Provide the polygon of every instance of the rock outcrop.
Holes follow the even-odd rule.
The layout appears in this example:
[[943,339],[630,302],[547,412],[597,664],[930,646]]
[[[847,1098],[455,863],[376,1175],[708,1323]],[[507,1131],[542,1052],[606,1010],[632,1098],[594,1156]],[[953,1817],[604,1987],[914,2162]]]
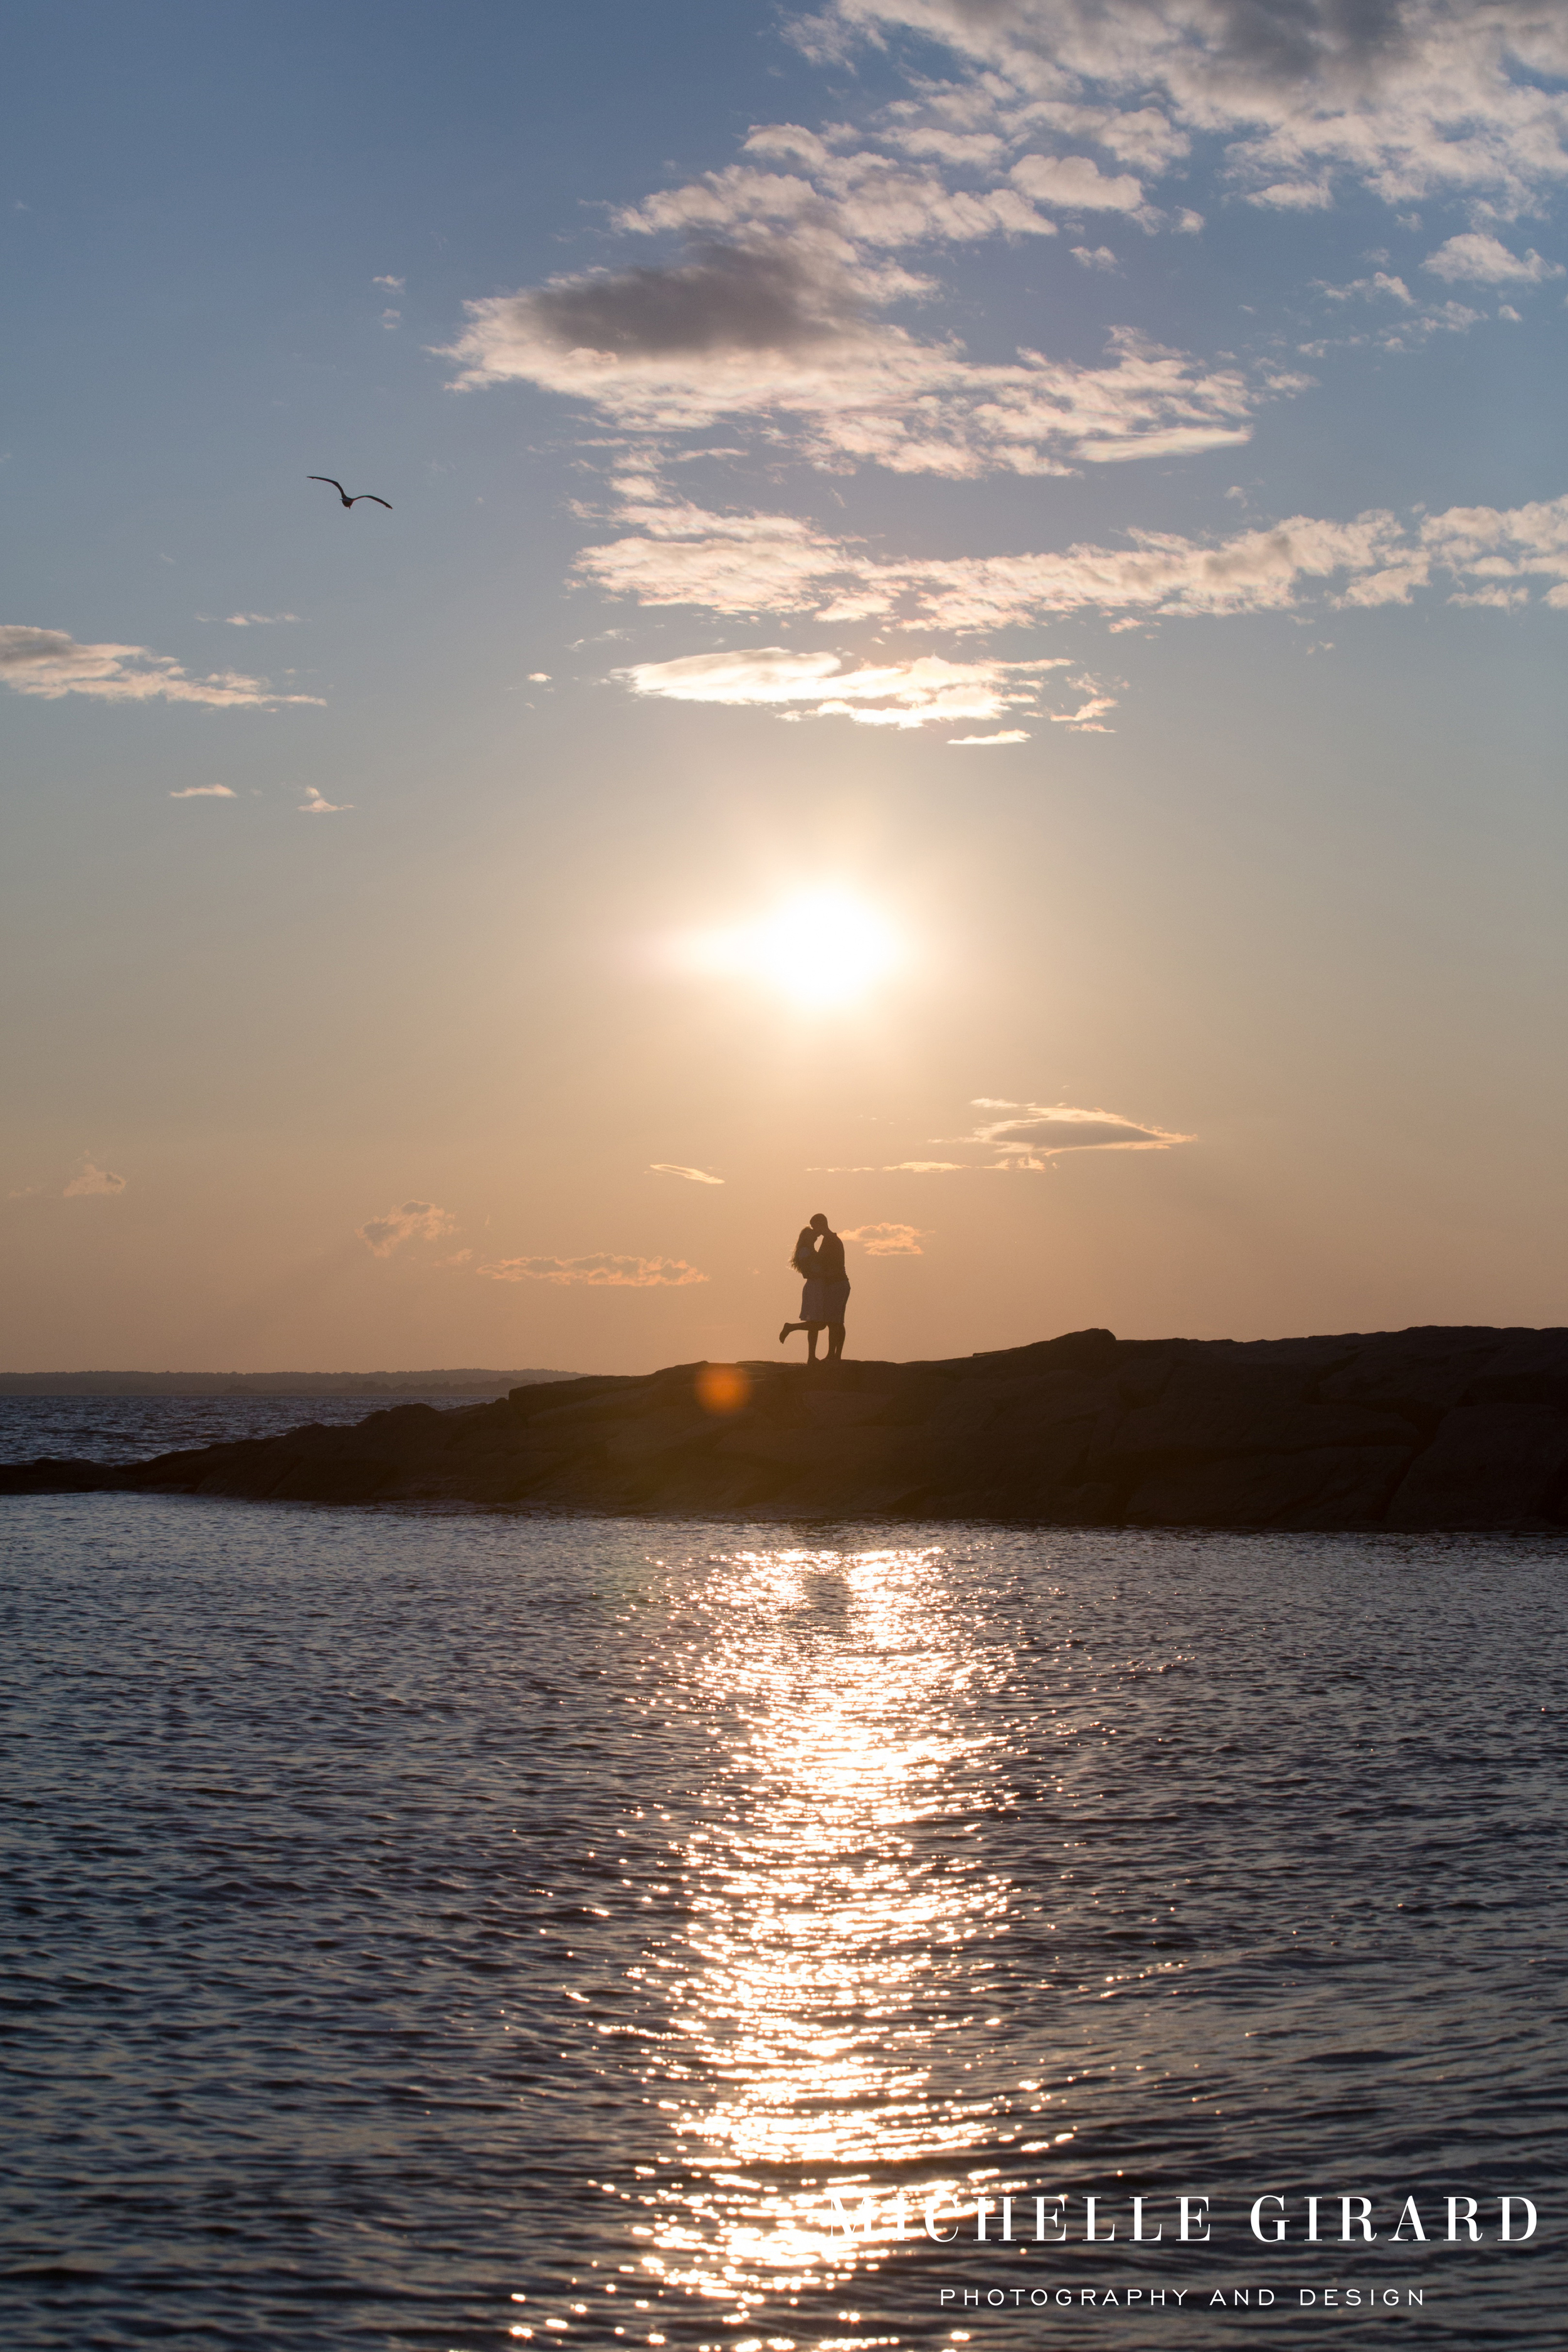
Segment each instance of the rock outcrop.
[[1346,1530],[1549,1530],[1568,1525],[1568,1330],[1425,1328],[1396,1333],[1249,1342],[1121,1341],[1100,1329],[964,1360],[817,1367],[752,1362],[718,1378],[708,1366],[678,1366],[644,1377],[591,1377],[519,1387],[503,1401],[451,1410],[404,1404],[347,1427],[320,1426],[121,1465],[54,1461],[0,1466],[0,1493],[123,1490],[351,1504],[429,1500],[612,1513],[729,1514],[782,1518],[986,1519],[1065,1525]]

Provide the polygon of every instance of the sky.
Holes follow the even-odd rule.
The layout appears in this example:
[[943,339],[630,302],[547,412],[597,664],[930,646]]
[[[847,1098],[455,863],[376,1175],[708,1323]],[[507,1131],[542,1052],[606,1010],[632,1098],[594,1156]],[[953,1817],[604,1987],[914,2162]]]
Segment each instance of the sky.
[[1195,1338],[1568,1320],[1563,1068],[1563,638],[1568,635],[1568,0],[833,0],[814,14],[742,0],[166,5],[15,0],[0,109],[0,215],[10,329],[0,354],[0,719],[5,795],[4,1368],[243,1370],[545,1365],[590,1372],[777,1353],[796,1230],[819,1209],[847,1239],[852,1356],[963,1355],[1084,1327]]

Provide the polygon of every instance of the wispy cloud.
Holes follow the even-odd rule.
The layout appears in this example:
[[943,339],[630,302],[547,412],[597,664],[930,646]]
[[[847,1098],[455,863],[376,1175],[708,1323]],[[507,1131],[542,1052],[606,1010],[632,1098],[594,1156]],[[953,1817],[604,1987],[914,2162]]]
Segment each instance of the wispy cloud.
[[1300,213],[1331,210],[1334,202],[1333,192],[1327,174],[1312,178],[1295,178],[1268,183],[1246,191],[1246,201],[1254,207]]
[[64,1185],[61,1197],[73,1198],[118,1195],[127,1189],[128,1181],[123,1175],[100,1168],[84,1152],[80,1171]]
[[263,614],[259,613],[238,613],[225,616],[224,625],[240,627],[298,623],[300,616],[291,613]]
[[1163,1129],[1103,1110],[976,1098],[974,1108],[1005,1114],[979,1124],[971,1140],[1004,1156],[999,1165],[1037,1169],[1060,1151],[1084,1150],[1165,1150],[1194,1139],[1193,1136]]
[[457,1220],[447,1212],[428,1202],[410,1200],[356,1228],[357,1235],[377,1258],[386,1258],[409,1241],[435,1241],[448,1236],[457,1231]]
[[719,1176],[697,1168],[670,1163],[650,1163],[650,1171],[665,1174],[708,1185],[721,1185],[726,1181]]
[[391,291],[400,293],[404,291],[405,287],[405,278],[398,276],[380,275],[374,278],[372,282],[376,285]]
[[[884,625],[965,632],[1035,625],[1054,614],[1216,615],[1295,610],[1313,593],[1351,607],[1406,600],[1416,588],[1448,583],[1463,589],[1477,561],[1554,583],[1568,581],[1568,496],[1511,509],[1458,508],[1405,521],[1388,509],[1369,509],[1349,520],[1298,515],[1223,537],[1131,530],[1121,545],[1077,543],[1064,550],[1008,556],[886,558],[787,516],[751,513],[725,516],[663,501],[625,510],[639,523],[636,534],[585,551],[577,568],[606,588],[647,604],[685,605],[719,614],[811,613],[824,624],[874,620]],[[653,678],[647,691],[681,691],[683,698],[746,700],[847,698],[826,668],[814,688],[803,664],[837,656],[787,655],[775,646],[753,655],[692,656],[689,672],[678,664],[636,665],[624,675]],[[784,667],[751,675],[746,665],[758,659]],[[709,693],[732,677],[732,692]],[[1008,665],[993,666],[997,684]]]
[[920,1242],[929,1236],[929,1229],[921,1229],[906,1223],[878,1223],[843,1231],[842,1239],[859,1244],[868,1255],[879,1256],[900,1255],[911,1256],[923,1255]]
[[[992,1114],[965,1136],[932,1139],[957,1147],[970,1146],[972,1156],[962,1161],[912,1158],[891,1163],[822,1167],[812,1172],[922,1176],[1044,1170],[1060,1152],[1089,1150],[1163,1150],[1195,1140],[1194,1137],[1102,1109],[1010,1102],[983,1097],[974,1100],[973,1108]],[[863,1228],[865,1234],[915,1233],[920,1229],[893,1226]]]
[[971,735],[950,738],[948,748],[984,748],[1020,744],[1031,740],[1029,730],[1011,729],[986,735]]
[[320,815],[351,812],[355,805],[352,803],[335,804],[327,800],[315,786],[306,786],[307,798],[298,805],[299,812],[313,815]]
[[603,1287],[640,1287],[685,1286],[708,1281],[708,1276],[683,1261],[661,1257],[647,1258],[621,1255],[601,1254],[568,1258],[542,1256],[505,1258],[479,1265],[476,1272],[489,1279],[510,1282],[537,1281],[560,1286],[578,1285]]
[[168,796],[176,799],[183,799],[205,797],[232,799],[237,797],[231,788],[220,782],[205,786],[195,786],[170,790]]
[[1415,299],[1403,278],[1380,268],[1367,276],[1339,285],[1320,281],[1319,291],[1330,301],[1347,302],[1356,299],[1371,301],[1381,298],[1392,299],[1404,308],[1414,308]]
[[193,679],[177,662],[141,646],[113,644],[80,644],[64,632],[20,625],[0,625],[0,681],[20,693],[53,699],[73,693],[111,700],[144,701],[153,699],[222,707],[266,707],[285,704],[321,704],[321,697],[275,693],[266,681],[228,670]]
[[990,660],[955,662],[933,656],[847,670],[835,653],[807,654],[773,646],[633,665],[616,673],[638,694],[687,702],[753,707],[799,706],[788,715],[838,716],[867,725],[909,730],[934,723],[996,719],[1020,705],[1034,705],[1040,673],[1067,666],[1065,657],[1016,663]]

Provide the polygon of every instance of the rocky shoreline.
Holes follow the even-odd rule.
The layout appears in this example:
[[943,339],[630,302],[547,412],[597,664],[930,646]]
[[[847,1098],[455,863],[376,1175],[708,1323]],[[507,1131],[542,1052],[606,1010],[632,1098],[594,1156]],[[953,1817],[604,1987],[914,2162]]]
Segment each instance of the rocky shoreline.
[[1568,1527],[1568,1330],[1428,1327],[1395,1333],[1258,1341],[1121,1340],[1099,1329],[963,1360],[816,1367],[761,1362],[724,1370],[688,1364],[637,1377],[593,1376],[519,1387],[504,1400],[444,1411],[410,1403],[338,1429],[311,1424],[285,1433],[123,1465],[53,1461],[0,1466],[0,1495],[116,1490],[342,1504],[428,1501],[582,1511],[791,1518],[986,1519],[1065,1525],[1344,1530],[1541,1532]]

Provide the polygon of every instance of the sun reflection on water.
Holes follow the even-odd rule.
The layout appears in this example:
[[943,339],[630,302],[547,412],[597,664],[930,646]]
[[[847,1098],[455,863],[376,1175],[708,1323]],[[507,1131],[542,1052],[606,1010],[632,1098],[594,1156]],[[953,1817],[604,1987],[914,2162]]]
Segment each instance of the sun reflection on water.
[[857,2207],[867,2188],[918,2166],[921,2190],[956,2187],[965,2157],[995,2141],[991,2105],[956,2046],[986,1979],[975,1950],[1004,1932],[1008,1887],[984,1863],[973,1837],[976,1780],[998,1764],[999,1738],[976,1730],[975,1682],[1002,1673],[1006,1658],[971,1648],[946,1598],[941,1547],[843,1553],[801,1549],[735,1553],[717,1567],[710,1622],[717,1634],[692,1661],[689,1701],[733,1731],[714,1766],[713,1808],[684,1843],[678,1864],[689,1925],[647,1956],[664,1977],[670,2027],[658,2066],[660,2103],[687,2180],[658,2190],[647,2267],[667,2285],[746,2310],[755,2294],[822,2285],[886,2256],[885,2232],[852,2248],[830,2227],[829,2188]]

